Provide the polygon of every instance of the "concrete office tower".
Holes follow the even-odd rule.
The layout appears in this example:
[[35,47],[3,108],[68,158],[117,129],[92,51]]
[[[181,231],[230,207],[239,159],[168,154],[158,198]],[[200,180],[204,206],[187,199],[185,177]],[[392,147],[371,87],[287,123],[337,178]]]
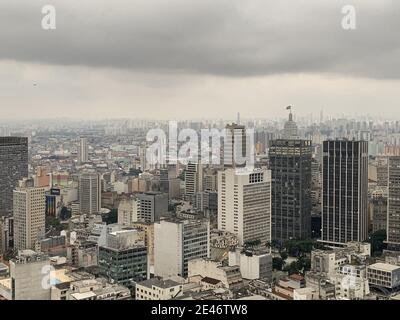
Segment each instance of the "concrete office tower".
[[139,207],[137,219],[136,221],[141,222],[146,222],[151,223],[157,221],[159,221],[162,215],[168,213],[168,194],[164,193],[156,192],[145,192],[147,193],[138,194],[137,198],[139,202]]
[[18,185],[18,181],[28,176],[28,138],[22,137],[0,137],[0,216],[9,215],[12,213],[13,197],[13,191]]
[[290,239],[307,239],[311,237],[311,172],[312,150],[311,141],[307,140],[293,139],[280,139],[271,141],[269,153],[271,174],[272,176],[272,239],[282,241]]
[[198,163],[188,163],[186,167],[185,174],[185,196],[186,200],[190,201],[194,201],[194,198],[197,193],[202,191],[203,189],[203,169],[200,159]]
[[132,226],[133,223],[138,221],[138,217],[140,208],[138,199],[125,199],[121,200],[121,201],[118,208],[118,224],[125,226]]
[[12,286],[11,287],[11,300],[50,300],[51,293],[50,274],[50,264],[49,259],[46,255],[29,250],[23,250],[18,252],[18,256],[10,261],[10,273]]
[[171,218],[169,219],[164,219],[154,225],[154,271],[155,275],[167,278],[174,276],[188,277],[188,261],[197,258],[209,258],[210,254],[210,224],[208,219],[185,219]]
[[400,251],[400,157],[389,157],[388,166],[388,204],[387,227],[387,235],[388,249],[393,250]]
[[80,143],[78,149],[78,163],[81,164],[87,163],[89,160],[88,153],[89,153],[88,149],[88,145],[87,138],[81,137],[80,139]]
[[88,215],[97,214],[101,211],[101,179],[99,174],[95,173],[84,173],[79,176],[79,193],[80,213]]
[[233,169],[227,169],[218,173],[218,229],[231,232],[237,235],[239,240],[240,246],[249,241],[260,240],[263,245],[271,239],[271,172],[268,170],[254,169],[255,170],[245,169],[241,171]]
[[247,151],[247,138],[245,126],[233,123],[226,125],[225,129],[224,146],[223,153],[224,167],[227,168],[246,167]]
[[14,245],[15,249],[22,250],[29,249],[36,250],[40,250],[40,240],[44,238],[45,232],[45,214],[46,210],[45,197],[45,188],[37,188],[29,187],[27,188],[18,188],[14,191],[13,204],[14,226]]
[[368,235],[368,142],[365,141],[335,140],[323,142],[323,179],[322,202],[322,241],[334,245],[340,245],[352,241],[363,241],[367,239]]
[[143,240],[140,236],[138,230],[132,229],[126,229],[109,233],[107,236],[107,242],[105,246],[99,246],[99,255],[98,262],[100,274],[115,283],[131,288],[133,287],[135,282],[139,282],[147,279],[149,275],[148,259],[147,254],[147,249],[144,244]]

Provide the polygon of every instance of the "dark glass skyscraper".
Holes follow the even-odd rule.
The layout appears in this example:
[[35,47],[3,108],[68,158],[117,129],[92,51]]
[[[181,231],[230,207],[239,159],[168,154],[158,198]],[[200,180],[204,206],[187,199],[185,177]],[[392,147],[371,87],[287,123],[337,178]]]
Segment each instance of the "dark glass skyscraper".
[[400,157],[394,156],[389,158],[388,165],[388,212],[387,219],[387,235],[388,249],[393,250],[400,251]]
[[272,177],[272,239],[282,241],[290,239],[306,239],[311,237],[311,171],[312,149],[311,141],[298,139],[279,139],[271,141],[269,153],[270,166]]
[[12,213],[13,195],[13,191],[18,184],[18,181],[28,176],[28,138],[24,137],[0,137],[0,216],[7,215]]
[[332,244],[343,244],[350,241],[363,241],[367,239],[368,235],[368,141],[331,140],[333,141],[323,141],[323,182],[322,215],[322,241]]

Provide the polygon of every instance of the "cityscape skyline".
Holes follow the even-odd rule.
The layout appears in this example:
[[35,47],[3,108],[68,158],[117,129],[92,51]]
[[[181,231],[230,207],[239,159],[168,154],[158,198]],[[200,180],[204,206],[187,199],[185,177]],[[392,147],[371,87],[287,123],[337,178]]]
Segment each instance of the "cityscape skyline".
[[399,1],[391,0],[278,0],[84,0],[21,1],[0,0],[0,301],[11,300],[82,301],[125,300],[137,316],[253,316],[257,305],[264,312],[277,301],[315,301],[332,305],[343,300],[400,301],[400,286],[400,74]]

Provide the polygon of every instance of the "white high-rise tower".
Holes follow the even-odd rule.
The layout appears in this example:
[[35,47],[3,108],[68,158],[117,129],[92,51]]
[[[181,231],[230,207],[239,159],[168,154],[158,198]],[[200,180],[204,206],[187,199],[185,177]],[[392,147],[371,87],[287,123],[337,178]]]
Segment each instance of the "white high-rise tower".
[[249,241],[260,240],[262,245],[271,240],[271,172],[268,170],[254,169],[229,169],[218,173],[218,229],[228,231],[238,235],[240,246]]
[[80,213],[90,215],[99,213],[101,209],[101,179],[99,174],[95,173],[82,173],[79,178],[79,195],[80,209]]
[[38,188],[24,187],[22,188],[18,188],[14,190],[13,201],[14,229],[14,245],[15,249],[22,250],[29,249],[36,250],[40,250],[40,240],[44,237],[45,231],[45,214],[46,210],[45,199],[45,188]]

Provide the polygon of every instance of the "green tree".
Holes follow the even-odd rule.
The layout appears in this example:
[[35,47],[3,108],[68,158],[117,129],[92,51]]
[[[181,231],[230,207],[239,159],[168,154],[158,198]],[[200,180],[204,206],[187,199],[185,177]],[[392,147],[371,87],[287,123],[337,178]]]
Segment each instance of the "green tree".
[[290,256],[297,257],[302,255],[305,253],[309,253],[312,251],[315,241],[311,240],[289,240],[284,243],[284,247],[285,247]]
[[114,208],[115,209],[111,209],[110,212],[107,213],[102,215],[102,221],[105,222],[107,223],[105,224],[113,224],[118,222],[118,209]]
[[129,170],[129,175],[132,176],[139,176],[140,172],[141,173],[143,172],[139,169],[131,168]]
[[293,262],[286,266],[285,267],[283,270],[287,272],[288,272],[289,275],[300,273],[299,272],[297,261],[293,261]]
[[258,239],[254,240],[251,240],[244,243],[244,247],[247,248],[251,248],[256,247],[260,245],[261,245],[261,241]]
[[272,261],[273,265],[273,269],[276,270],[277,270],[281,271],[284,265],[284,262],[282,258],[278,257],[274,257]]
[[285,260],[289,257],[288,256],[287,252],[283,251],[279,254],[281,255],[281,259],[284,261]]
[[6,261],[8,261],[12,259],[17,256],[17,250],[15,249],[8,249],[5,253],[4,251],[3,259]]
[[51,216],[46,216],[45,221],[45,225],[46,231],[53,230],[57,231],[61,231],[65,229],[65,226],[61,224],[60,220],[55,217]]
[[60,219],[62,220],[66,220],[70,218],[71,218],[72,214],[71,210],[66,207],[62,207],[60,214]]
[[373,256],[378,256],[382,253],[385,248],[386,250],[386,244],[384,243],[386,240],[386,230],[380,230],[370,235],[368,242],[371,244],[371,252]]
[[297,269],[303,273],[306,271],[309,271],[311,268],[311,259],[308,258],[304,256],[300,256],[297,260],[296,262],[297,264]]

